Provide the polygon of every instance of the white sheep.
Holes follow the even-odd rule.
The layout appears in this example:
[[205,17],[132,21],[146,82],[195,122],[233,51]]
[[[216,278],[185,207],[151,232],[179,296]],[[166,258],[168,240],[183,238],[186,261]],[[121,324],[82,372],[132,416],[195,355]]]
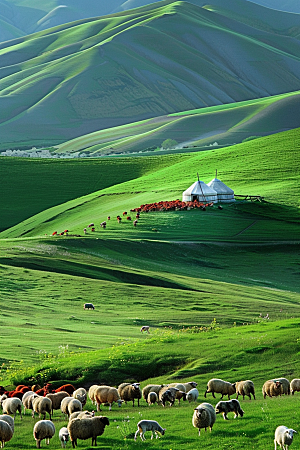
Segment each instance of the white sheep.
[[243,401],[246,395],[247,396],[248,396],[251,401],[251,394],[253,395],[254,401],[255,399],[255,394],[254,383],[250,380],[244,380],[242,381],[236,382],[236,395],[237,393],[236,399],[238,399],[238,396],[241,395],[243,396]]
[[192,423],[194,427],[199,429],[199,437],[201,428],[207,429],[208,427],[212,432],[212,428],[216,420],[216,413],[214,407],[210,404],[205,402],[201,404],[196,408],[195,408],[192,420]]
[[133,408],[134,406],[134,402],[136,398],[139,406],[139,400],[140,400],[142,396],[142,392],[140,388],[140,383],[123,383],[118,386],[118,392],[121,399],[127,403],[128,401],[132,401],[133,403]]
[[32,391],[29,391],[25,393],[22,398],[22,402],[24,410],[24,414],[26,413],[26,409],[33,409],[32,406],[32,402],[35,397],[39,397],[37,396],[39,395]]
[[[192,389],[197,387],[198,383],[194,381],[190,381],[190,382],[183,383],[183,385],[185,388],[185,392],[187,393]],[[180,390],[182,390],[181,388]]]
[[298,432],[294,430],[285,426],[278,426],[275,431],[275,439],[274,437],[275,450],[277,450],[277,444],[284,450],[288,450],[288,449],[291,444],[293,440],[293,434]]
[[93,410],[92,412],[86,410],[84,411],[77,411],[72,413],[69,418],[69,422],[74,419],[77,418],[81,419],[86,418],[90,418],[94,417],[95,414]]
[[19,413],[22,420],[22,403],[20,399],[16,397],[12,397],[14,398],[8,398],[4,399],[2,403],[3,413],[6,414],[13,415],[15,420],[17,410]]
[[7,421],[1,420],[0,421],[0,440],[1,448],[4,448],[6,442],[10,441],[12,439],[14,431]]
[[4,415],[0,415],[0,420],[2,420],[8,423],[11,427],[14,433],[14,419],[10,416],[6,414],[2,414]]
[[55,427],[52,421],[50,420],[40,420],[34,425],[33,434],[34,437],[36,441],[36,444],[37,448],[41,448],[40,445],[42,440],[46,438],[46,442],[49,446],[50,439],[54,436],[55,432]]
[[82,403],[82,407],[83,406],[86,404],[87,398],[87,391],[83,388],[78,388],[73,392],[72,396],[77,399]]
[[142,393],[143,398],[147,401],[147,399],[149,392],[154,392],[158,395],[159,395],[159,391],[164,387],[169,385],[159,384],[161,385],[148,384],[143,388]]
[[102,416],[95,417],[86,419],[82,419],[76,418],[70,421],[68,425],[68,429],[73,448],[77,445],[77,439],[85,440],[91,438],[92,438],[92,446],[97,444],[97,436],[101,436],[103,434],[106,425],[109,425],[109,418]]
[[145,442],[146,439],[144,435],[146,431],[151,431],[151,439],[153,439],[153,433],[155,433],[156,438],[160,438],[158,434],[164,435],[166,430],[166,428],[162,428],[157,421],[151,420],[142,420],[138,422],[137,427],[138,428],[135,434],[134,438],[135,442],[138,434],[140,434],[141,440]]
[[72,397],[66,397],[62,400],[60,408],[62,410],[61,411],[69,417],[71,414],[77,411],[82,411],[82,405],[80,401]]
[[290,384],[290,388],[293,396],[296,391],[300,391],[300,379],[296,378],[292,380]]
[[59,439],[61,443],[61,447],[64,448],[66,448],[66,444],[69,440],[69,433],[67,428],[66,427],[62,427],[59,431]]
[[199,392],[197,388],[194,388],[190,390],[187,394],[187,399],[189,403],[194,402],[196,402],[199,396]]
[[42,414],[43,416],[44,421],[46,417],[46,413],[48,413],[51,422],[52,410],[52,403],[50,399],[46,397],[38,396],[39,397],[35,397],[32,401],[32,416],[34,419],[34,414],[37,413],[41,419]]
[[157,392],[149,392],[147,399],[147,402],[149,406],[152,404],[156,404],[154,403],[158,402],[158,397],[156,393]]
[[92,403],[92,404],[96,405],[95,394],[96,391],[99,386],[100,385],[93,385],[89,388],[88,395],[89,397]]
[[109,409],[110,411],[112,409],[112,405],[115,401],[117,403],[119,407],[121,407],[122,401],[116,388],[109,386],[99,386],[96,391],[95,394],[95,398],[97,405],[97,411],[101,411],[101,404],[109,403]]
[[220,393],[222,394],[221,399],[222,399],[224,395],[228,395],[228,399],[230,400],[230,395],[236,394],[236,390],[235,383],[233,384],[229,382],[219,379],[214,378],[214,379],[209,380],[204,396],[206,399],[206,394],[208,393],[212,393],[213,397],[216,398],[214,394],[215,393]]

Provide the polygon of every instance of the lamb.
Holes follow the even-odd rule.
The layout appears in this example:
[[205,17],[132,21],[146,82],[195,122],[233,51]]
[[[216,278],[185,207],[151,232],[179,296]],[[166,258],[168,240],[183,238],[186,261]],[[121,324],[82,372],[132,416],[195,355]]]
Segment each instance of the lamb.
[[72,395],[73,397],[78,399],[82,404],[83,407],[86,403],[87,399],[87,391],[83,388],[78,388],[78,389],[74,391]]
[[296,391],[300,391],[300,379],[295,378],[295,379],[292,380],[290,384],[290,388],[293,396]]
[[142,332],[146,331],[149,335],[149,330],[150,326],[142,326],[140,330]]
[[180,404],[180,400],[183,399],[183,401],[186,401],[187,397],[187,394],[184,392],[180,390],[179,389],[176,393],[175,399],[176,398],[178,400],[178,404]]
[[273,381],[279,381],[281,384],[281,393],[285,395],[290,395],[290,383],[288,379],[284,378],[277,378]]
[[152,404],[156,404],[154,403],[158,402],[158,397],[156,393],[154,392],[149,392],[147,399],[147,402],[149,406]]
[[253,395],[254,401],[255,399],[255,394],[254,383],[250,380],[246,380],[244,381],[236,382],[236,392],[237,394],[236,399],[238,399],[238,396],[241,395],[243,396],[243,401],[246,395],[247,396],[248,396],[251,401],[251,394]]
[[10,416],[6,414],[2,414],[4,415],[0,415],[0,420],[7,422],[9,424],[13,431],[14,433],[14,419]]
[[178,391],[180,391],[176,388],[166,386],[161,389],[160,389],[158,397],[159,397],[159,401],[161,402],[163,407],[165,407],[166,401],[168,401],[171,407],[172,405],[173,407],[176,397]]
[[4,448],[5,442],[7,442],[11,440],[14,432],[12,427],[11,427],[7,421],[1,420],[0,421],[0,440],[1,448]]
[[59,439],[61,443],[61,447],[64,448],[66,448],[66,444],[69,440],[69,433],[67,428],[66,427],[62,427],[59,431]]
[[189,403],[194,402],[196,402],[199,396],[199,391],[195,388],[191,389],[187,394],[187,399]]
[[[32,403],[34,398],[38,397],[38,394],[37,394],[33,392],[27,392],[23,397],[22,401],[24,409],[24,414],[26,413],[26,409],[33,409]],[[29,395],[26,395],[27,394]]]
[[84,306],[84,310],[88,310],[90,309],[94,310],[95,308],[93,304],[91,303],[85,303]]
[[237,418],[239,414],[242,418],[245,412],[241,409],[239,401],[235,399],[231,399],[233,400],[223,401],[219,401],[215,407],[215,411],[217,415],[218,414],[222,413],[224,420],[229,420],[227,416],[228,412],[234,412],[235,414],[234,418]]
[[216,420],[216,413],[214,407],[210,404],[205,402],[200,404],[197,408],[195,408],[192,420],[192,423],[194,427],[199,429],[199,437],[201,428],[205,429],[210,428],[210,431],[212,431],[212,428]]
[[68,429],[73,448],[77,447],[77,439],[85,440],[91,438],[92,438],[92,445],[97,445],[97,436],[101,436],[103,434],[106,425],[109,425],[109,419],[104,416],[99,416],[87,419],[82,419],[76,418],[70,421],[68,425]]
[[94,411],[91,412],[86,410],[84,411],[77,411],[72,413],[69,418],[69,422],[74,419],[77,418],[81,419],[86,418],[91,418],[95,416]]
[[46,397],[50,399],[52,403],[52,416],[54,410],[59,410],[61,405],[62,400],[67,397],[70,397],[68,393],[64,391],[61,391],[57,393],[50,393],[46,394]]
[[208,393],[212,393],[213,397],[216,398],[214,394],[216,391],[216,393],[220,393],[222,394],[221,399],[221,401],[224,395],[228,395],[228,399],[230,400],[230,395],[233,395],[236,391],[235,383],[233,384],[229,382],[219,379],[214,378],[214,379],[209,380],[204,396],[206,399],[206,394]]
[[298,432],[294,430],[285,426],[278,426],[275,431],[275,437],[274,442],[275,446],[275,450],[277,450],[277,444],[284,450],[288,450],[288,449],[291,444],[293,440],[293,434]]
[[282,391],[281,383],[282,382],[273,380],[269,380],[265,382],[262,389],[263,396],[265,399],[267,395],[270,397],[277,396],[281,395]]
[[134,439],[136,441],[138,433],[139,433],[142,441],[145,441],[146,439],[144,435],[146,431],[151,431],[151,439],[153,439],[154,433],[157,439],[159,436],[158,434],[164,435],[166,430],[166,428],[162,428],[157,421],[151,420],[142,420],[138,422],[137,427],[138,428],[135,434]]
[[47,413],[49,414],[49,416],[51,422],[52,410],[52,403],[50,399],[46,397],[36,396],[32,401],[32,415],[33,419],[34,417],[35,412],[39,414],[39,417],[43,416],[44,421]]
[[97,389],[100,386],[98,385],[93,385],[89,388],[88,395],[92,403],[96,405],[95,397],[95,393]]
[[82,411],[82,405],[80,401],[79,400],[72,397],[65,397],[61,402],[60,408],[63,413],[69,416],[74,412],[78,411]]
[[50,440],[54,435],[55,433],[55,427],[52,421],[50,420],[39,420],[35,425],[33,431],[33,435],[36,441],[36,444],[37,448],[41,448],[40,445],[42,440],[46,438],[46,442],[49,446]]
[[167,385],[162,385],[164,384],[158,385],[148,384],[150,385],[147,385],[143,388],[142,393],[143,398],[147,401],[147,399],[149,392],[154,392],[158,395],[159,395],[159,391],[165,386],[169,386]]
[[126,404],[129,400],[133,402],[133,408],[134,406],[134,402],[136,398],[139,406],[139,400],[140,400],[142,396],[142,392],[140,388],[140,383],[123,383],[118,386],[118,392],[121,399],[125,401]]
[[101,404],[108,403],[109,405],[109,410],[113,409],[112,408],[112,404],[115,402],[117,403],[119,407],[121,407],[122,401],[120,398],[118,391],[116,388],[109,386],[99,386],[96,391],[95,394],[95,398],[97,405],[97,411],[101,411]]
[[15,420],[17,411],[19,412],[21,420],[22,418],[22,403],[20,399],[16,397],[12,397],[14,398],[9,398],[3,399],[2,403],[3,413],[6,414],[13,415]]

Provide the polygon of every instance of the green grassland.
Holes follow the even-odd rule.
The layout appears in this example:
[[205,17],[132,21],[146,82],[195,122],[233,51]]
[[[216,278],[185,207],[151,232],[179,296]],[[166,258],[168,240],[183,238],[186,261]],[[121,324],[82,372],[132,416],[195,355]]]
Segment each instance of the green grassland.
[[[185,2],[159,2],[155,4],[112,15],[72,22],[0,44],[0,117],[1,149],[13,148],[53,146],[90,133],[151,118],[194,109],[262,98],[296,91],[299,86],[299,46],[294,15],[282,13],[271,17],[272,27],[267,18],[268,10],[261,8],[261,20],[256,24],[246,25],[242,19],[230,18],[227,10],[214,11]],[[296,97],[285,100],[290,106],[281,105],[286,114],[274,111],[276,118],[263,120],[259,133],[266,134],[294,127],[298,113]],[[221,129],[210,123],[206,132],[213,136],[227,132],[251,117],[251,106],[230,112],[219,112]],[[262,114],[254,106],[252,113],[261,122]],[[203,128],[196,137],[193,133],[192,139],[205,139]],[[185,121],[184,117],[180,122],[171,124],[168,133]],[[250,136],[244,124],[240,130],[243,137]],[[203,115],[198,126],[205,127],[206,121]],[[230,136],[223,136],[224,142],[232,141]]]
[[[0,338],[1,342],[0,385],[52,381],[56,386],[69,381],[77,386],[104,383],[116,385],[123,381],[140,381],[143,386],[152,381],[163,383],[179,380],[196,380],[199,387],[199,403],[203,402],[207,381],[213,377],[234,381],[251,378],[256,386],[257,400],[241,400],[245,417],[226,422],[219,416],[211,434],[202,432],[199,438],[191,422],[194,405],[185,403],[172,408],[148,407],[142,399],[140,408],[124,405],[109,412],[104,405],[103,412],[112,422],[98,441],[98,447],[108,449],[145,448],[145,444],[133,440],[136,424],[142,418],[158,420],[168,431],[159,441],[146,441],[147,448],[172,450],[193,449],[200,445],[210,448],[265,449],[272,445],[275,427],[283,424],[297,429],[299,418],[299,396],[262,399],[261,388],[264,381],[274,377],[299,378],[299,319],[300,315],[299,268],[299,128],[224,148],[200,152],[147,157],[105,158],[82,160],[35,160],[7,158],[0,159],[4,192],[1,204],[2,231],[0,235]],[[126,218],[118,225],[116,215],[149,202],[181,198],[182,192],[195,181],[197,171],[203,181],[208,182],[214,177],[217,168],[219,178],[240,194],[262,195],[265,200],[261,202],[237,201],[220,209],[215,206],[202,210],[142,213],[136,228]],[[36,447],[32,436],[33,420],[27,416],[22,423],[17,416],[15,436],[9,445],[22,449]],[[57,411],[53,420],[57,430],[67,422]],[[83,229],[92,221],[97,230],[83,235]],[[69,236],[51,236],[54,230],[60,232],[68,228]],[[150,334],[141,335],[140,326],[150,324]],[[95,310],[84,311],[84,302],[94,302]],[[90,442],[80,441],[79,448],[89,448]],[[206,400],[215,405],[218,400],[208,395]],[[50,445],[59,448],[57,434]],[[20,188],[26,186],[26,194],[20,199]],[[107,220],[107,229],[99,228],[102,220]]]

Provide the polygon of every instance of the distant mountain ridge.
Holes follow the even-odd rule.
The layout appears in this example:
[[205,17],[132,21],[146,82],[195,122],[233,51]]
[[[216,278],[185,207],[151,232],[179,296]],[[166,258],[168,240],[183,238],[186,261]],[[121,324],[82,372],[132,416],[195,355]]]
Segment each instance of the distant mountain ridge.
[[[38,145],[56,144],[98,130],[176,112],[270,96],[295,91],[299,88],[300,68],[300,44],[295,15],[276,12],[270,17],[269,11],[254,4],[246,9],[246,18],[242,18],[241,11],[214,7],[202,8],[186,2],[163,2],[124,13],[67,24],[26,37],[0,44],[0,129],[2,145],[16,146],[34,142]],[[255,23],[258,7],[260,15]],[[240,5],[244,2],[235,0]]]

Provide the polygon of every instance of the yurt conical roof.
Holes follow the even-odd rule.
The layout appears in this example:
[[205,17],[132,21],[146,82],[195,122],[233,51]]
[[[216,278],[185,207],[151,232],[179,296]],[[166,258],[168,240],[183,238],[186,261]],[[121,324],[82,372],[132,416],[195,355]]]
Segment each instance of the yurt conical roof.
[[200,180],[199,180],[195,182],[188,188],[188,189],[183,192],[182,197],[183,201],[193,201],[196,199],[201,202],[217,202],[217,192],[212,188],[207,185],[207,184]]
[[235,201],[234,196],[234,191],[230,188],[218,178],[214,178],[213,180],[208,183],[208,186],[215,190],[217,192],[218,200],[218,201],[223,202],[230,202]]

